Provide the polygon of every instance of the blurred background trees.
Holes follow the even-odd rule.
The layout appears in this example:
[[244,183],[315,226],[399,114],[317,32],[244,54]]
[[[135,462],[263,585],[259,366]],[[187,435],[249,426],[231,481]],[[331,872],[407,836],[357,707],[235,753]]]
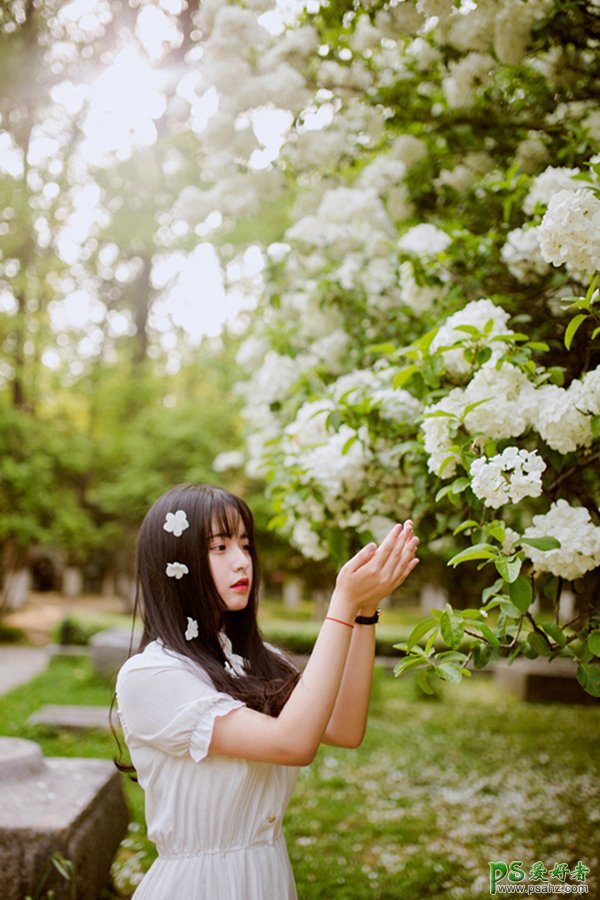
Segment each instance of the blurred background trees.
[[[0,439],[3,445],[0,534],[4,572],[20,571],[34,547],[49,547],[70,565],[91,560],[116,574],[129,568],[122,554],[148,504],[168,485],[187,478],[221,481],[255,499],[262,526],[267,522],[304,556],[338,563],[362,541],[380,536],[394,519],[414,516],[432,577],[461,605],[478,604],[482,586],[499,624],[491,639],[477,618],[481,662],[496,650],[576,656],[585,668],[596,650],[599,538],[597,458],[600,411],[596,270],[598,266],[598,5],[584,0],[400,0],[396,2],[224,0],[14,1],[2,5],[0,132]],[[466,623],[461,613],[446,609],[443,630],[455,653]],[[561,631],[569,594],[575,631]],[[550,611],[549,630],[534,618],[536,604]],[[470,578],[445,564],[471,564]]]

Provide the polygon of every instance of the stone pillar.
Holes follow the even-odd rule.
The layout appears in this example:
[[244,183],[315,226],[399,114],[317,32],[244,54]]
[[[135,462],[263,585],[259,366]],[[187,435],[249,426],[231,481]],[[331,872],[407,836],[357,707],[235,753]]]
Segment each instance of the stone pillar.
[[73,566],[66,566],[63,571],[62,584],[62,593],[69,598],[77,598],[81,596],[83,592],[83,576],[80,568]]
[[[0,738],[0,895],[3,900],[20,900],[29,894],[36,895],[46,872],[51,872],[43,889],[43,897],[49,890],[57,900],[66,900],[75,895],[80,900],[96,900],[109,882],[111,862],[126,831],[129,817],[119,774],[111,762],[97,759],[44,758],[39,745],[30,741],[12,738]],[[55,852],[74,864],[75,894],[71,885],[48,863]]]
[[283,604],[286,609],[295,610],[300,606],[303,590],[303,583],[301,579],[296,577],[285,578],[283,585],[282,593],[283,597]]

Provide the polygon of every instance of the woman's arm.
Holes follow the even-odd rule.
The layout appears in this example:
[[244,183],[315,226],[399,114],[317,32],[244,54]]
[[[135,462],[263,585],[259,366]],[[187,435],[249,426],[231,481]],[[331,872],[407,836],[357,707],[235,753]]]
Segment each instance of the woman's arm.
[[[375,650],[375,625],[355,625],[338,695],[322,741],[337,746],[356,748],[362,741],[366,728],[372,682]],[[419,540],[414,536],[412,523],[409,519],[404,525],[401,538],[404,543],[403,554],[403,574],[400,584],[405,580],[419,562],[415,555]],[[358,614],[369,616],[375,612],[373,608],[362,608]]]
[[373,543],[364,548],[340,570],[327,614],[309,660],[297,684],[278,717],[274,718],[245,707],[228,713],[215,721],[209,753],[259,761],[304,766],[312,760],[322,740],[336,702],[354,631],[350,626],[359,610],[371,610],[406,578],[405,541],[402,526],[396,525],[378,549]]

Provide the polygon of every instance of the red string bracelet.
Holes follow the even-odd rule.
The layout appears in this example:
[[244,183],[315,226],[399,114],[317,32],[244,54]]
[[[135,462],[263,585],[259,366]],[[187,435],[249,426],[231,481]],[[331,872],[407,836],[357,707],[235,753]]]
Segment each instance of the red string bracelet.
[[354,625],[350,623],[340,619],[334,617],[328,616],[326,616],[325,619],[331,621],[339,623],[344,625],[352,629],[353,629]]

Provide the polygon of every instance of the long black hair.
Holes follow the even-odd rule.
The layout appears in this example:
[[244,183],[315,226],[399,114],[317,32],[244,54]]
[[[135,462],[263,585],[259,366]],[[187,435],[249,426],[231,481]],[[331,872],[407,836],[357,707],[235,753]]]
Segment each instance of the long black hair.
[[[199,664],[209,676],[217,690],[227,693],[255,709],[277,717],[298,679],[297,671],[285,656],[265,645],[257,623],[257,604],[260,581],[259,565],[255,547],[253,515],[244,501],[228,491],[208,485],[182,484],[171,489],[155,502],[143,521],[137,543],[137,601],[144,627],[141,648],[157,638],[169,649]],[[229,611],[219,594],[212,578],[209,562],[209,547],[211,534],[237,537],[241,523],[246,534],[253,567],[253,576],[247,604],[243,610]],[[220,630],[225,630],[236,653],[246,660],[246,675],[240,677],[226,672],[224,655],[219,638]],[[189,526],[178,536],[164,529],[167,513],[185,512]],[[167,565],[174,562],[183,563],[190,570],[180,579],[166,576]],[[198,622],[198,636],[191,640],[185,638],[188,616]]]

